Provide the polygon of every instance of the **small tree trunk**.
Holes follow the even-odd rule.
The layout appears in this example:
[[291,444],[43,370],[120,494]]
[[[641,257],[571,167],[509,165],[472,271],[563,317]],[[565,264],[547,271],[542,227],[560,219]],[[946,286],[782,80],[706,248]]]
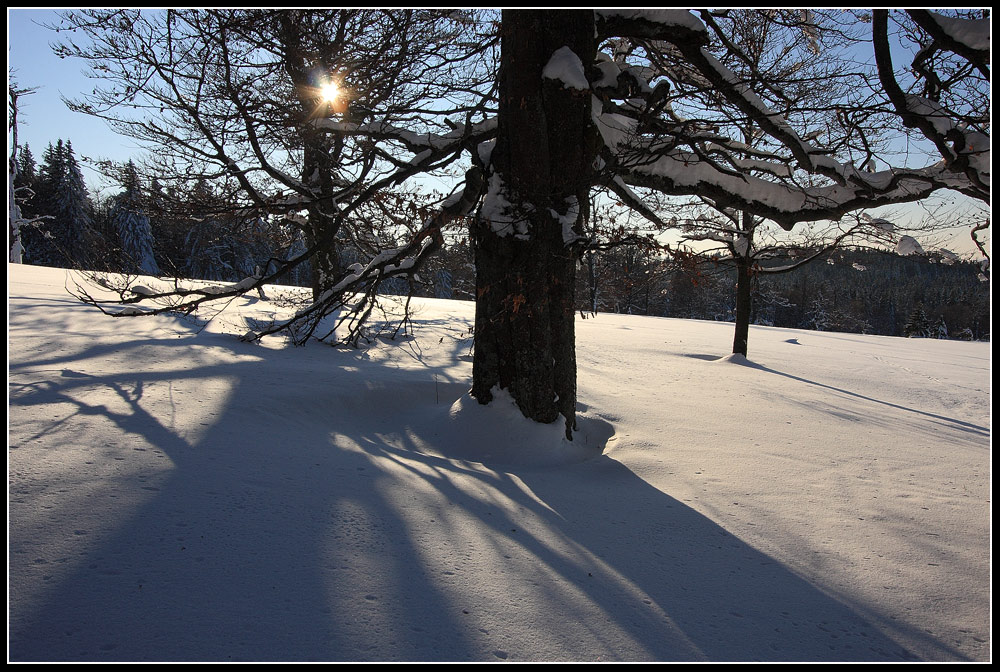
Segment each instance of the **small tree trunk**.
[[595,315],[598,310],[598,292],[595,257],[593,250],[587,253],[588,280],[589,294],[589,304],[591,313]]
[[591,95],[589,90],[570,88],[562,79],[543,79],[542,71],[557,50],[567,46],[584,65],[592,63],[595,55],[593,11],[507,11],[503,14],[498,141],[492,155],[493,174],[486,208],[472,227],[475,256],[477,291],[475,348],[472,395],[482,404],[492,400],[495,387],[508,391],[526,417],[547,424],[563,416],[568,439],[575,428],[576,382],[574,307],[575,272],[579,253],[573,243],[582,230],[597,149],[596,136],[591,120]]
[[738,275],[736,291],[736,314],[735,333],[733,347],[733,354],[747,355],[749,326],[752,306],[752,284],[753,280],[751,259],[742,255],[737,255],[737,269]]

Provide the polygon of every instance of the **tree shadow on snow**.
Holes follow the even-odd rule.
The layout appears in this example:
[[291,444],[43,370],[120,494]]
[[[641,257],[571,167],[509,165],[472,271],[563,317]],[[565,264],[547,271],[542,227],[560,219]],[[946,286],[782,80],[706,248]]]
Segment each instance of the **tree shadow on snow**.
[[950,428],[985,437],[991,436],[989,428],[958,419],[929,412],[887,401],[878,399],[849,390],[787,373],[762,365],[756,364],[754,368],[779,376],[851,397],[864,401],[894,409],[904,411],[945,424]]
[[[269,350],[228,340],[232,352],[270,361],[265,379],[258,361],[207,364],[194,369],[136,370],[110,373],[86,369],[89,356],[106,354],[103,346],[12,365],[12,451],[32,451],[42,459],[90,458],[38,481],[18,481],[11,486],[9,658],[14,661],[238,661],[400,661],[529,659],[768,660],[907,660],[913,657],[858,614],[605,455],[575,466],[513,473],[419,452],[432,429],[419,412],[450,403],[468,387],[442,370],[374,366],[352,372],[352,355],[330,357],[331,349]],[[152,339],[129,347],[189,348],[191,342]],[[34,405],[56,416],[36,425],[21,420]],[[80,445],[80,437],[104,436],[104,445]],[[455,342],[456,359],[467,346]]]
[[[863,401],[910,413],[942,423],[955,429],[984,437],[990,437],[989,428],[946,416],[929,412],[868,396],[856,392],[781,371],[765,365],[757,363],[740,355],[733,355],[721,356],[709,354],[686,354],[682,356],[706,361],[733,364],[762,371],[802,383],[827,390]],[[785,342],[794,342],[794,338]]]
[[[752,661],[904,661],[918,658],[882,633],[855,609],[822,591],[696,511],[645,482],[631,470],[607,455],[561,468],[497,471],[416,452],[415,446],[401,450],[372,439],[368,446],[428,477],[451,504],[474,515],[481,525],[482,553],[494,556],[478,562],[496,563],[496,573],[513,575],[510,585],[494,591],[488,607],[498,614],[524,619],[565,660]],[[492,492],[488,498],[475,495],[479,491],[460,486],[460,477],[477,479]],[[519,600],[530,602],[532,609],[519,609]],[[413,461],[421,462],[427,469],[415,469]]]
[[[117,347],[97,344],[78,352],[50,352],[11,365],[11,451],[59,463],[39,477],[14,481],[9,506],[10,603],[9,658],[13,661],[151,661],[466,660],[474,656],[461,642],[421,631],[429,612],[438,628],[450,631],[457,616],[422,586],[421,562],[398,517],[372,490],[379,474],[365,454],[343,450],[330,433],[351,426],[347,402],[367,387],[359,374],[344,375],[364,358],[361,352],[336,352],[325,346],[273,352],[226,337],[206,335],[193,339],[137,339]],[[203,364],[191,369],[143,367],[142,352],[176,353],[178,361],[190,362],[206,343],[256,360]],[[100,357],[135,353],[133,370],[100,371]],[[262,378],[259,359],[279,360]],[[436,378],[448,385],[445,371]]]

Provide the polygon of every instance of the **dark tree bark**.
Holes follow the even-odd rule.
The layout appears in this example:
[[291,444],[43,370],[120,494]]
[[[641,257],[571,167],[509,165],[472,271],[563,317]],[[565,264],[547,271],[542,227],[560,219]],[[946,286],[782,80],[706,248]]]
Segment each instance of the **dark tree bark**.
[[747,356],[748,351],[749,326],[752,319],[754,286],[757,280],[756,275],[756,263],[753,251],[753,241],[759,221],[751,213],[744,211],[741,215],[741,221],[740,225],[742,245],[731,247],[737,270],[737,278],[735,308],[735,329],[732,353]]
[[748,337],[752,306],[753,263],[750,257],[745,255],[736,255],[737,274],[735,328],[735,333],[732,353],[747,356],[748,346]]
[[337,239],[339,223],[333,211],[332,150],[330,141],[315,134],[304,134],[304,163],[303,178],[319,195],[318,199],[310,203],[307,209],[308,221],[305,228],[307,245],[311,246],[319,244],[319,248],[310,260],[311,282],[314,300],[318,300],[322,293],[338,280],[343,271]]
[[564,417],[568,439],[575,428],[576,376],[574,317],[575,270],[580,251],[573,246],[574,236],[582,233],[597,148],[596,132],[591,121],[591,93],[556,78],[543,79],[543,70],[557,50],[567,46],[584,64],[593,63],[596,49],[593,11],[507,11],[503,15],[498,136],[492,159],[494,201],[505,204],[502,223],[483,214],[472,227],[477,275],[476,335],[472,395],[481,403],[490,403],[495,387],[508,391],[526,417],[547,424]]
[[[315,115],[320,103],[316,96],[315,65],[309,61],[308,49],[303,46],[303,29],[294,13],[285,12],[278,14],[279,33],[284,53],[283,67],[294,85],[299,100],[301,120],[297,130],[303,151],[302,180],[319,197],[308,204],[308,220],[304,228],[308,247],[319,246],[310,260],[311,283],[315,301],[341,276],[342,268],[336,236],[339,226],[333,211],[333,172],[339,157],[340,141],[311,126],[309,122]],[[331,52],[342,46],[336,43]]]

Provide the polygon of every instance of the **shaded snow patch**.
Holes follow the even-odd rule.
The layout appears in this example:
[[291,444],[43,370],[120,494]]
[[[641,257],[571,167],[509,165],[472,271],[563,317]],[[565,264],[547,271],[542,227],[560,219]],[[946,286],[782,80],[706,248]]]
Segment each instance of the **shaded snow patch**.
[[504,390],[493,390],[494,400],[486,406],[467,394],[455,401],[435,429],[443,440],[434,441],[434,446],[448,447],[441,453],[443,457],[500,466],[528,468],[544,468],[579,463],[602,454],[608,442],[615,433],[612,425],[603,419],[581,412],[577,413],[577,430],[572,441],[565,439],[565,426],[562,418],[550,424],[539,423],[525,418],[510,395]]

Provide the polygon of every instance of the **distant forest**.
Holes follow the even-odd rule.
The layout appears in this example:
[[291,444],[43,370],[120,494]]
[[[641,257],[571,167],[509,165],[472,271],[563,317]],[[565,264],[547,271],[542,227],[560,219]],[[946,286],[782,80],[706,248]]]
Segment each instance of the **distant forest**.
[[[834,251],[789,273],[760,275],[754,279],[751,324],[806,329],[897,336],[988,340],[990,327],[989,283],[982,281],[978,264],[932,253],[904,257],[888,251],[843,248]],[[731,321],[735,320],[736,270],[716,261],[681,262],[671,259],[628,259],[628,250],[611,251],[595,259],[596,310],[682,318]]]
[[[16,182],[22,215],[35,221],[23,229],[24,263],[126,273],[137,273],[235,282],[267,268],[271,261],[289,259],[305,250],[301,234],[290,221],[251,218],[227,206],[226,198],[203,181],[186,194],[154,183],[141,185],[134,166],[128,164],[118,169],[121,193],[96,199],[87,192],[71,143],[60,140],[47,148],[37,166],[30,148],[20,147]],[[871,249],[840,248],[790,273],[757,275],[754,279],[752,324],[818,330],[898,336],[983,340],[990,339],[990,285],[980,277],[978,264],[935,253],[905,256]],[[584,254],[577,287],[577,304],[582,313],[606,312],[723,321],[734,321],[736,271],[719,259],[661,254],[644,245],[625,245]],[[474,262],[462,227],[452,231],[442,251],[412,280],[396,278],[383,285],[384,292],[443,298],[474,299]],[[341,248],[345,268],[365,255],[345,239]],[[283,281],[290,285],[308,285],[309,268],[299,267]]]

